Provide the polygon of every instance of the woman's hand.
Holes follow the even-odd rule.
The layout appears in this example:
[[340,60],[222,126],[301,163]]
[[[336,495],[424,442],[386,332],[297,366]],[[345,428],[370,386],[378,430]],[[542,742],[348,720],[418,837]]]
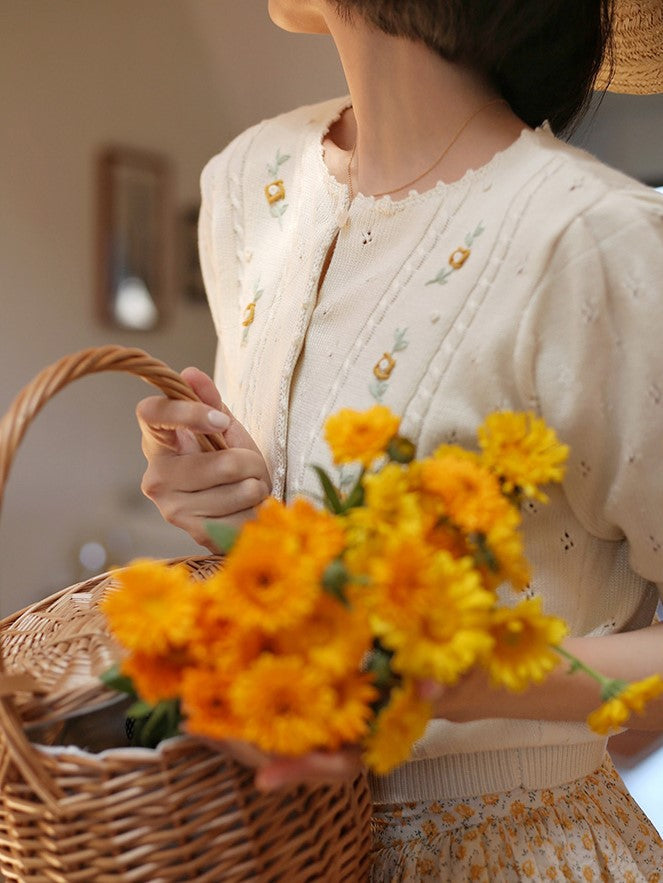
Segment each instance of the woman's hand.
[[[189,533],[197,543],[216,551],[204,527],[207,520],[222,519],[237,525],[252,516],[254,508],[271,493],[271,481],[265,461],[251,436],[224,405],[219,392],[210,377],[196,368],[189,368],[182,372],[182,377],[198,396],[202,402],[176,401],[159,396],[151,396],[138,403],[136,413],[142,434],[142,448],[148,463],[141,486],[143,493],[155,503],[165,520]],[[196,433],[219,433],[223,433],[228,449],[217,452],[202,452],[195,438]]]
[[218,741],[201,739],[211,748],[225,752],[240,764],[255,769],[255,784],[258,790],[266,793],[282,788],[292,787],[303,784],[317,785],[352,782],[362,769],[361,753],[358,747],[351,747],[335,752],[312,752],[303,756],[291,758],[267,754],[246,742],[231,740]]

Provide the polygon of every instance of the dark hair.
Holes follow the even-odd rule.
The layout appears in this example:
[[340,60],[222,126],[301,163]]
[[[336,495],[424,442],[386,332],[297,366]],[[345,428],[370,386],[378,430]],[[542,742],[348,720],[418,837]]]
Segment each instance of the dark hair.
[[484,73],[509,103],[516,114],[533,128],[548,119],[555,132],[567,130],[588,106],[596,77],[609,48],[613,0],[335,0],[340,13],[352,16],[355,12],[386,33],[421,41],[448,60],[464,63]]

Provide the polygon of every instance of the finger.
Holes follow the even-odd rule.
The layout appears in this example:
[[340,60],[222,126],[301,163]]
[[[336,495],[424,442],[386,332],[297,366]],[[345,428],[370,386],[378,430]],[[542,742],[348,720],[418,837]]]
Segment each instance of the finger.
[[170,523],[185,530],[195,529],[196,536],[207,522],[222,519],[226,522],[229,517],[242,512],[255,509],[268,495],[267,485],[258,479],[248,479],[237,484],[224,486],[222,493],[214,489],[199,492],[195,494],[188,494],[177,492],[165,493],[161,496],[152,494],[143,488],[145,495],[157,505],[164,519]]
[[201,401],[218,410],[224,410],[221,394],[211,378],[206,373],[195,367],[190,367],[185,369],[181,373],[182,378],[192,389]]
[[304,783],[318,784],[348,782],[353,780],[359,773],[362,767],[360,750],[355,748],[333,753],[314,752],[299,758],[279,758],[263,765],[257,770],[255,782],[258,789],[266,792],[290,785]]
[[143,449],[147,457],[154,450],[155,446],[167,448],[180,453],[183,437],[178,434],[178,430],[186,430],[190,434],[184,438],[190,438],[192,433],[216,433],[226,431],[230,423],[230,417],[204,403],[185,401],[175,401],[157,396],[151,396],[140,401],[136,407],[136,414],[143,436],[144,443]]
[[157,458],[146,470],[144,481],[144,488],[148,496],[156,496],[165,491],[177,491],[185,493],[193,493],[237,483],[253,478],[262,480],[266,478],[262,458],[251,450],[235,448],[216,452],[201,452],[197,450],[179,457],[167,458],[163,460]]

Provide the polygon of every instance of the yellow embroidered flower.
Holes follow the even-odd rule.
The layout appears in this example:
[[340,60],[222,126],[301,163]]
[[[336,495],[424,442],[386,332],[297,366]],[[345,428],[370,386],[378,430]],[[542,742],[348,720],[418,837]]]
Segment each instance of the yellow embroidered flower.
[[128,649],[154,654],[165,653],[172,647],[184,646],[189,637],[195,609],[193,584],[185,565],[169,566],[163,563],[145,560],[138,560],[128,567],[116,572],[113,579],[119,588],[112,588],[103,599],[100,606],[108,621],[112,633],[122,645]]
[[663,678],[656,674],[642,680],[626,684],[620,692],[605,702],[588,716],[587,721],[590,728],[596,732],[603,735],[620,728],[629,718],[632,712],[642,714],[647,703],[663,693]]
[[210,585],[226,599],[228,615],[247,628],[258,628],[269,634],[298,623],[311,612],[322,589],[318,577],[318,569],[306,558],[298,554],[294,543],[278,532],[265,530],[253,522],[247,522],[227,558],[225,567],[210,579]]
[[195,668],[186,671],[182,684],[182,709],[187,718],[187,730],[191,733],[218,740],[242,738],[240,724],[232,710],[229,699],[231,679],[220,671],[208,668]]
[[141,698],[153,705],[162,700],[175,698],[180,695],[184,673],[191,661],[186,653],[173,651],[167,654],[157,655],[138,651],[131,654],[123,660],[121,667],[122,673],[131,679],[136,691]]
[[546,615],[541,611],[541,598],[532,598],[523,601],[513,608],[498,608],[493,612],[491,630],[494,641],[492,650],[483,661],[493,684],[514,691],[523,691],[530,683],[539,683],[559,662],[559,657],[552,647],[559,644],[568,631],[563,621],[553,616]]
[[284,199],[286,194],[284,184],[280,178],[271,182],[265,186],[264,190],[267,201],[271,205]]
[[368,467],[385,452],[390,441],[398,432],[400,421],[386,406],[377,405],[364,412],[343,409],[328,418],[325,424],[325,438],[330,448],[334,462],[338,465],[353,462],[359,462]]
[[385,646],[396,652],[391,662],[394,670],[421,679],[432,678],[444,683],[454,684],[460,675],[469,669],[479,656],[489,650],[493,640],[488,630],[490,610],[494,602],[493,595],[482,587],[478,574],[469,558],[455,560],[445,551],[433,554],[427,569],[423,561],[417,584],[411,585],[411,596],[407,599],[407,585],[399,587],[396,581],[392,592],[392,604],[373,610],[371,619],[374,630],[381,638]]
[[384,381],[388,380],[396,365],[396,361],[390,353],[385,352],[373,368],[373,372],[376,378],[380,381]]
[[430,703],[418,698],[411,683],[407,683],[393,690],[388,704],[378,715],[374,729],[364,742],[364,758],[370,769],[379,774],[385,774],[409,758],[413,745],[423,734],[426,726],[432,715],[432,707]]
[[312,612],[295,627],[283,630],[274,636],[274,651],[283,655],[296,655],[308,661],[313,666],[327,672],[332,676],[339,677],[358,671],[362,660],[372,645],[372,635],[365,612],[360,609],[350,609],[326,593],[321,593]]
[[421,466],[421,484],[423,490],[439,499],[448,518],[465,531],[486,533],[496,524],[505,519],[513,518],[513,507],[505,497],[495,476],[477,463],[467,457],[458,457],[453,453],[422,461]]
[[329,680],[298,657],[280,657],[265,653],[247,670],[236,677],[230,688],[231,707],[241,723],[242,737],[264,751],[290,756],[296,756],[327,745],[329,741],[329,722],[333,715],[335,694]]
[[464,247],[459,247],[453,252],[449,258],[449,263],[455,270],[459,270],[464,264],[470,256],[471,252],[470,250]]
[[556,434],[543,420],[530,413],[496,412],[488,416],[478,431],[483,462],[503,480],[503,488],[506,493],[520,492],[529,497],[533,497],[545,502],[548,498],[538,487],[549,482],[561,482],[564,472],[564,465],[568,457],[569,448],[558,441]]

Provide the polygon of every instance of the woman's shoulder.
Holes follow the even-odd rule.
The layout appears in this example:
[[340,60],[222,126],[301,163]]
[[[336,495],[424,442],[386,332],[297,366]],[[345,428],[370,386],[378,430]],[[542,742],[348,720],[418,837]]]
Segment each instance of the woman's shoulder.
[[264,176],[266,168],[277,177],[281,166],[300,152],[307,138],[317,137],[320,141],[324,133],[348,105],[348,96],[302,106],[260,121],[237,135],[218,153],[209,160],[203,170],[201,178],[203,192],[217,181],[233,176],[244,179]]
[[601,243],[618,234],[631,224],[649,224],[660,228],[663,236],[663,196],[651,187],[610,166],[582,148],[560,140],[544,129],[537,132],[533,144],[534,149],[540,156],[539,160],[543,173],[533,201],[551,222],[556,218],[562,233],[579,224],[590,228],[597,243]]

